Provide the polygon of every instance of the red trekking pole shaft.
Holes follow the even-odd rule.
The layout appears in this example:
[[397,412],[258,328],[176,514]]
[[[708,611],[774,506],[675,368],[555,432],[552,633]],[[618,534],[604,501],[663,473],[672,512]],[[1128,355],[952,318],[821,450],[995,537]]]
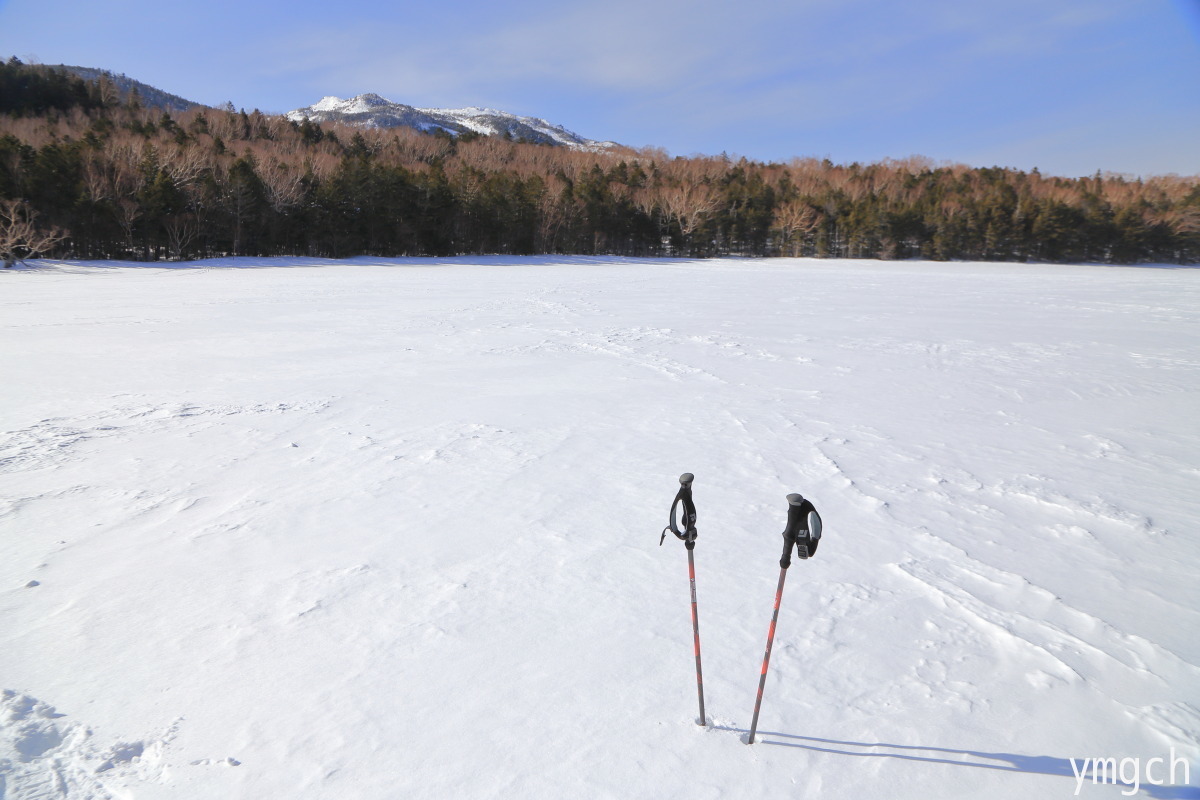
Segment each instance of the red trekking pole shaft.
[[761,672],[757,695],[747,744],[753,744],[758,723],[759,715],[787,570],[791,563],[791,557],[793,546],[802,560],[814,555],[821,537],[821,521],[812,504],[797,493],[787,495],[789,506],[787,524],[783,533],[783,549],[779,564],[781,569]]
[[753,744],[757,727],[762,699],[765,685],[775,632],[787,571],[787,567],[781,567],[780,574],[768,636],[761,672],[749,736],[748,744]]
[[691,611],[694,634],[694,649],[696,668],[696,676],[699,704],[699,717],[698,724],[704,726],[706,722],[702,676],[699,632],[693,550],[688,548],[688,561],[691,601]]

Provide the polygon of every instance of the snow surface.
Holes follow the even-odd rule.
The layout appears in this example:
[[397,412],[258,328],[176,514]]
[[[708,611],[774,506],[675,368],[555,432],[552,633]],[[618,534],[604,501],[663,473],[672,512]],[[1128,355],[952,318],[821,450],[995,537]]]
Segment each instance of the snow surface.
[[310,107],[315,111],[346,111],[348,101],[342,99],[336,96],[326,96]]
[[[51,263],[0,273],[0,706],[0,797],[8,798],[952,798],[1075,797],[1071,758],[1189,758],[1192,787],[1200,782],[1200,542],[1200,272],[1189,269],[869,262],[476,258],[444,260],[234,260],[169,266]],[[788,571],[756,745],[745,745],[777,578],[787,492],[809,496],[825,518],[821,551]],[[708,728],[698,726],[685,549],[659,537],[681,472],[693,471],[700,537],[695,552]],[[1197,788],[1145,784],[1141,796],[1200,797]],[[1078,797],[1119,797],[1131,787],[1086,784]]]
[[599,146],[606,145],[613,146],[611,142],[603,143],[585,139],[567,130],[563,126],[555,125],[542,118],[519,116],[497,109],[478,107],[466,107],[453,109],[419,108],[415,110],[432,115],[448,117],[477,132],[487,135],[494,135],[497,129],[486,120],[481,122],[476,118],[498,117],[504,119],[511,119],[524,124],[535,130],[545,134],[560,144],[568,146],[587,145]]

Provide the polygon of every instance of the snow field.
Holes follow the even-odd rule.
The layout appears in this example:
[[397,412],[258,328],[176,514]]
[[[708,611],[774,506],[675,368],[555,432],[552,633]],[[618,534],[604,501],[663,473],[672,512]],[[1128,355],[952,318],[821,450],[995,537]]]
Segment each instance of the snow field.
[[[1071,758],[1185,756],[1200,784],[1200,590],[1197,586],[1200,454],[1200,272],[1184,269],[864,262],[501,258],[391,261],[242,260],[169,267],[62,264],[0,275],[0,430],[0,768],[0,798],[347,797],[1068,797],[1077,791]],[[788,491],[812,498],[826,523],[819,556],[789,569],[756,746],[744,746],[776,580]],[[697,727],[685,550],[672,538],[656,546],[681,472],[694,472],[699,535],[695,558],[709,728]],[[1146,797],[1200,797],[1194,787],[1141,785]],[[1117,797],[1130,788],[1086,783],[1079,796]]]

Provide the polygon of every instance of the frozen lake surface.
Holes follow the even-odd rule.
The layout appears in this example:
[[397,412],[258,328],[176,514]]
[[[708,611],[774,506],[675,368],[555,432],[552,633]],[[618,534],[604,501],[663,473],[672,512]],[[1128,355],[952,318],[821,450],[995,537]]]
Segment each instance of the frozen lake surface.
[[[648,261],[596,258],[481,258],[444,260],[231,260],[172,266],[52,263],[0,273],[0,798],[51,798],[909,798],[1120,797],[1134,786],[1079,784],[1073,770],[1090,758],[1168,759],[1137,779],[1141,796],[1200,798],[1200,270],[1082,266],[791,260]],[[745,745],[775,588],[787,493],[809,496],[825,519],[819,555],[789,569],[756,744]],[[699,538],[695,553],[708,727],[698,727],[685,549],[671,537],[657,546],[681,472],[694,472]]]

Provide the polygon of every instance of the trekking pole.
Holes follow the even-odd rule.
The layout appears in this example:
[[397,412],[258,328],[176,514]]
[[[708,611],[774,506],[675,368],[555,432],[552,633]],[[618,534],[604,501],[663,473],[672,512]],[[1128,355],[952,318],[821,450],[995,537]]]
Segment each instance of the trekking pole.
[[821,535],[822,526],[820,518],[811,502],[796,493],[787,495],[789,506],[787,524],[783,532],[784,546],[780,562],[780,573],[768,635],[748,741],[748,745],[754,742],[773,643],[782,595],[788,569],[791,563],[791,551],[794,544],[800,559],[806,559],[815,554]]
[[[688,564],[691,600],[691,612],[694,636],[694,650],[700,715],[698,725],[706,725],[702,676],[693,551],[697,534],[695,526],[696,512],[691,493],[691,486],[694,476],[690,473],[685,473],[679,477],[680,488],[671,507],[669,524],[663,531],[659,541],[661,546],[668,530],[685,543],[688,556]],[[684,513],[683,531],[677,525],[677,508],[682,504]]]

